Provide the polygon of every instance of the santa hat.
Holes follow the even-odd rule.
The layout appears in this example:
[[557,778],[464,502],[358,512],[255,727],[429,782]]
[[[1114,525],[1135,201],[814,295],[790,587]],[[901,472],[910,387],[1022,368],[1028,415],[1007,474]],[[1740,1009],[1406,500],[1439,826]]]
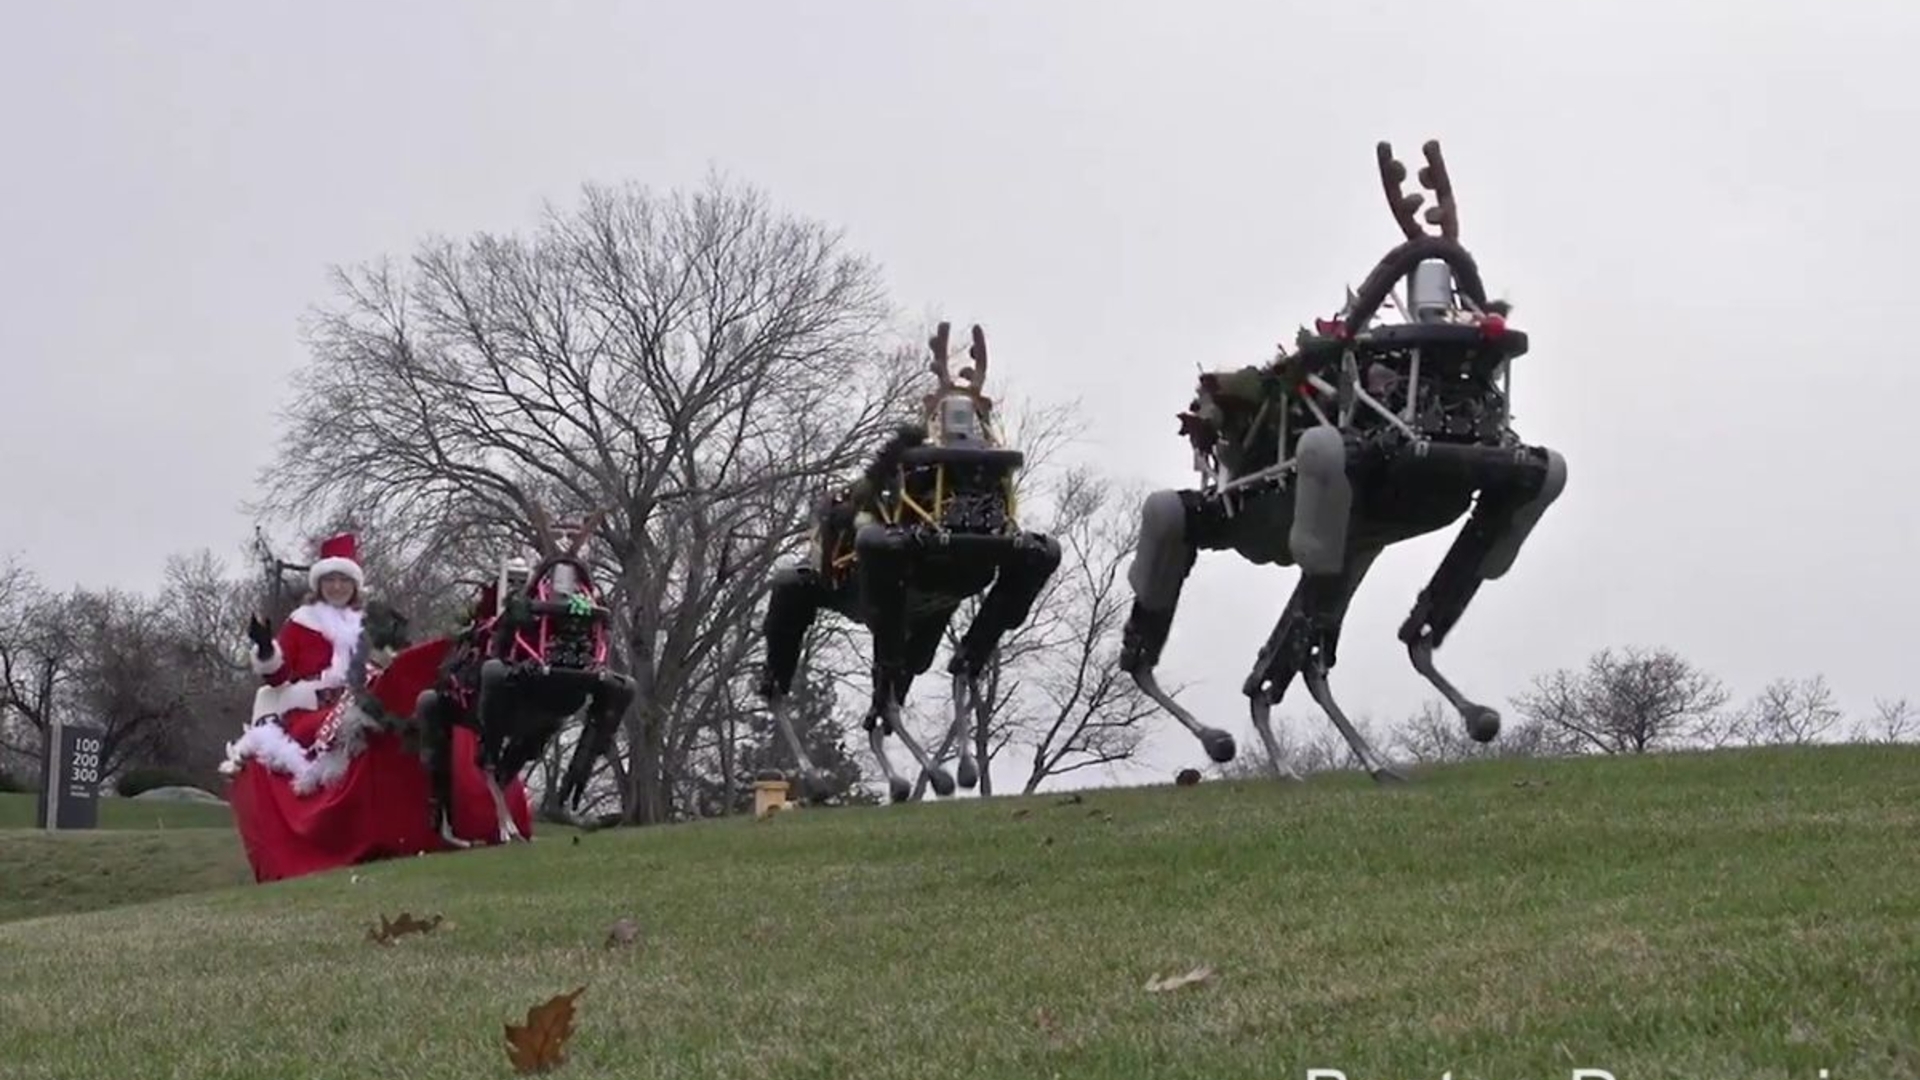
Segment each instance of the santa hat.
[[329,574],[344,574],[353,580],[357,586],[363,585],[363,572],[358,562],[356,536],[351,533],[342,533],[325,539],[320,546],[319,559],[312,564],[309,570],[309,583],[311,588],[318,590],[321,578]]

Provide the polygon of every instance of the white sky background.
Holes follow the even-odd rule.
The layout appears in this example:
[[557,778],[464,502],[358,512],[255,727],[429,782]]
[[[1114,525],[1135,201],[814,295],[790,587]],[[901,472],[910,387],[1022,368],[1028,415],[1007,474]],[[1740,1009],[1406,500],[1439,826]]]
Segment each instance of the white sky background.
[[[782,207],[844,225],[851,243],[881,260],[901,309],[987,325],[1000,395],[1081,396],[1093,421],[1084,450],[1158,486],[1192,482],[1172,415],[1190,398],[1195,370],[1261,361],[1302,322],[1331,312],[1398,235],[1377,186],[1372,143],[1386,137],[1412,168],[1424,138],[1442,139],[1461,203],[1462,237],[1535,345],[1515,370],[1517,426],[1568,455],[1570,487],[1506,579],[1487,585],[1442,652],[1441,665],[1467,692],[1502,707],[1533,673],[1579,662],[1601,645],[1667,644],[1713,671],[1743,698],[1773,676],[1824,673],[1855,714],[1879,696],[1920,693],[1908,666],[1920,585],[1908,555],[1920,535],[1913,419],[1920,378],[1913,326],[1920,152],[1920,3],[1898,2],[1482,3],[704,3],[127,3],[7,4],[0,26],[0,359],[7,380],[0,434],[0,552],[21,554],[50,583],[154,587],[169,552],[238,549],[252,528],[236,509],[269,459],[289,378],[304,359],[298,320],[326,296],[327,265],[407,253],[424,234],[521,230],[587,180],[693,184],[712,166],[767,189]],[[1161,670],[1205,716],[1252,741],[1237,688],[1294,581],[1215,553],[1196,569]],[[1432,695],[1392,635],[1448,543],[1452,530],[1384,555],[1352,607],[1334,683],[1352,712],[1399,716]],[[1151,762],[1155,776],[1202,757],[1170,720]],[[1282,708],[1311,716],[1302,688]]]

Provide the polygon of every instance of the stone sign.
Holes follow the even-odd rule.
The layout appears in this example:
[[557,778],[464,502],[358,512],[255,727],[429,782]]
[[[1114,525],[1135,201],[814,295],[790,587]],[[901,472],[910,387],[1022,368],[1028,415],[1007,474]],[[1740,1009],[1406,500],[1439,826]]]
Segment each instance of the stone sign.
[[56,723],[51,726],[47,735],[42,790],[38,816],[38,826],[47,829],[91,829],[97,826],[97,800],[103,761],[104,731],[90,726]]

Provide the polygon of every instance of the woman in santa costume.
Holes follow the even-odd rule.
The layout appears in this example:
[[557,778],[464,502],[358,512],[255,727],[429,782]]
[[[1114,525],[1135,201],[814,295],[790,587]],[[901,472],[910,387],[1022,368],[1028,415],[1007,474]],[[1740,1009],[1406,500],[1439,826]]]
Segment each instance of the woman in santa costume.
[[341,534],[323,541],[318,558],[308,570],[309,594],[283,625],[277,638],[270,636],[268,625],[256,615],[250,622],[247,633],[254,646],[250,667],[264,682],[255,695],[253,722],[276,722],[303,744],[310,744],[320,716],[333,705],[346,686],[348,666],[362,629],[364,573],[358,561],[356,540],[352,534]]

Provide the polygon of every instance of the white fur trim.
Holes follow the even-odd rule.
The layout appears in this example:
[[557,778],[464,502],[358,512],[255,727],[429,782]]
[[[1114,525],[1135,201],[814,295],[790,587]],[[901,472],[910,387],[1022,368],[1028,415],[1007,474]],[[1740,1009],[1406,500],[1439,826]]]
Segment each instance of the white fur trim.
[[303,747],[276,723],[256,723],[226,748],[226,757],[218,770],[225,775],[235,775],[251,759],[273,772],[289,776],[294,794],[302,797],[335,785],[344,775],[350,762],[364,749],[366,733],[377,726],[373,718],[350,699],[343,699],[331,714],[311,749]]
[[331,557],[318,560],[309,569],[309,587],[318,590],[320,579],[327,574],[336,573],[344,574],[349,577],[359,586],[364,586],[363,569],[352,560],[340,557]]
[[277,672],[284,664],[285,658],[277,640],[271,643],[271,655],[264,660],[259,657],[256,651],[249,649],[248,654],[249,665],[254,674],[264,677]]
[[252,715],[254,722],[277,718],[289,712],[314,709],[319,706],[319,693],[324,687],[320,680],[301,680],[274,686],[262,686],[256,690]]
[[363,612],[350,608],[336,608],[321,600],[301,606],[291,614],[290,621],[318,633],[330,643],[332,652],[329,666],[314,680],[319,688],[344,686],[352,652],[360,637],[363,620]]

